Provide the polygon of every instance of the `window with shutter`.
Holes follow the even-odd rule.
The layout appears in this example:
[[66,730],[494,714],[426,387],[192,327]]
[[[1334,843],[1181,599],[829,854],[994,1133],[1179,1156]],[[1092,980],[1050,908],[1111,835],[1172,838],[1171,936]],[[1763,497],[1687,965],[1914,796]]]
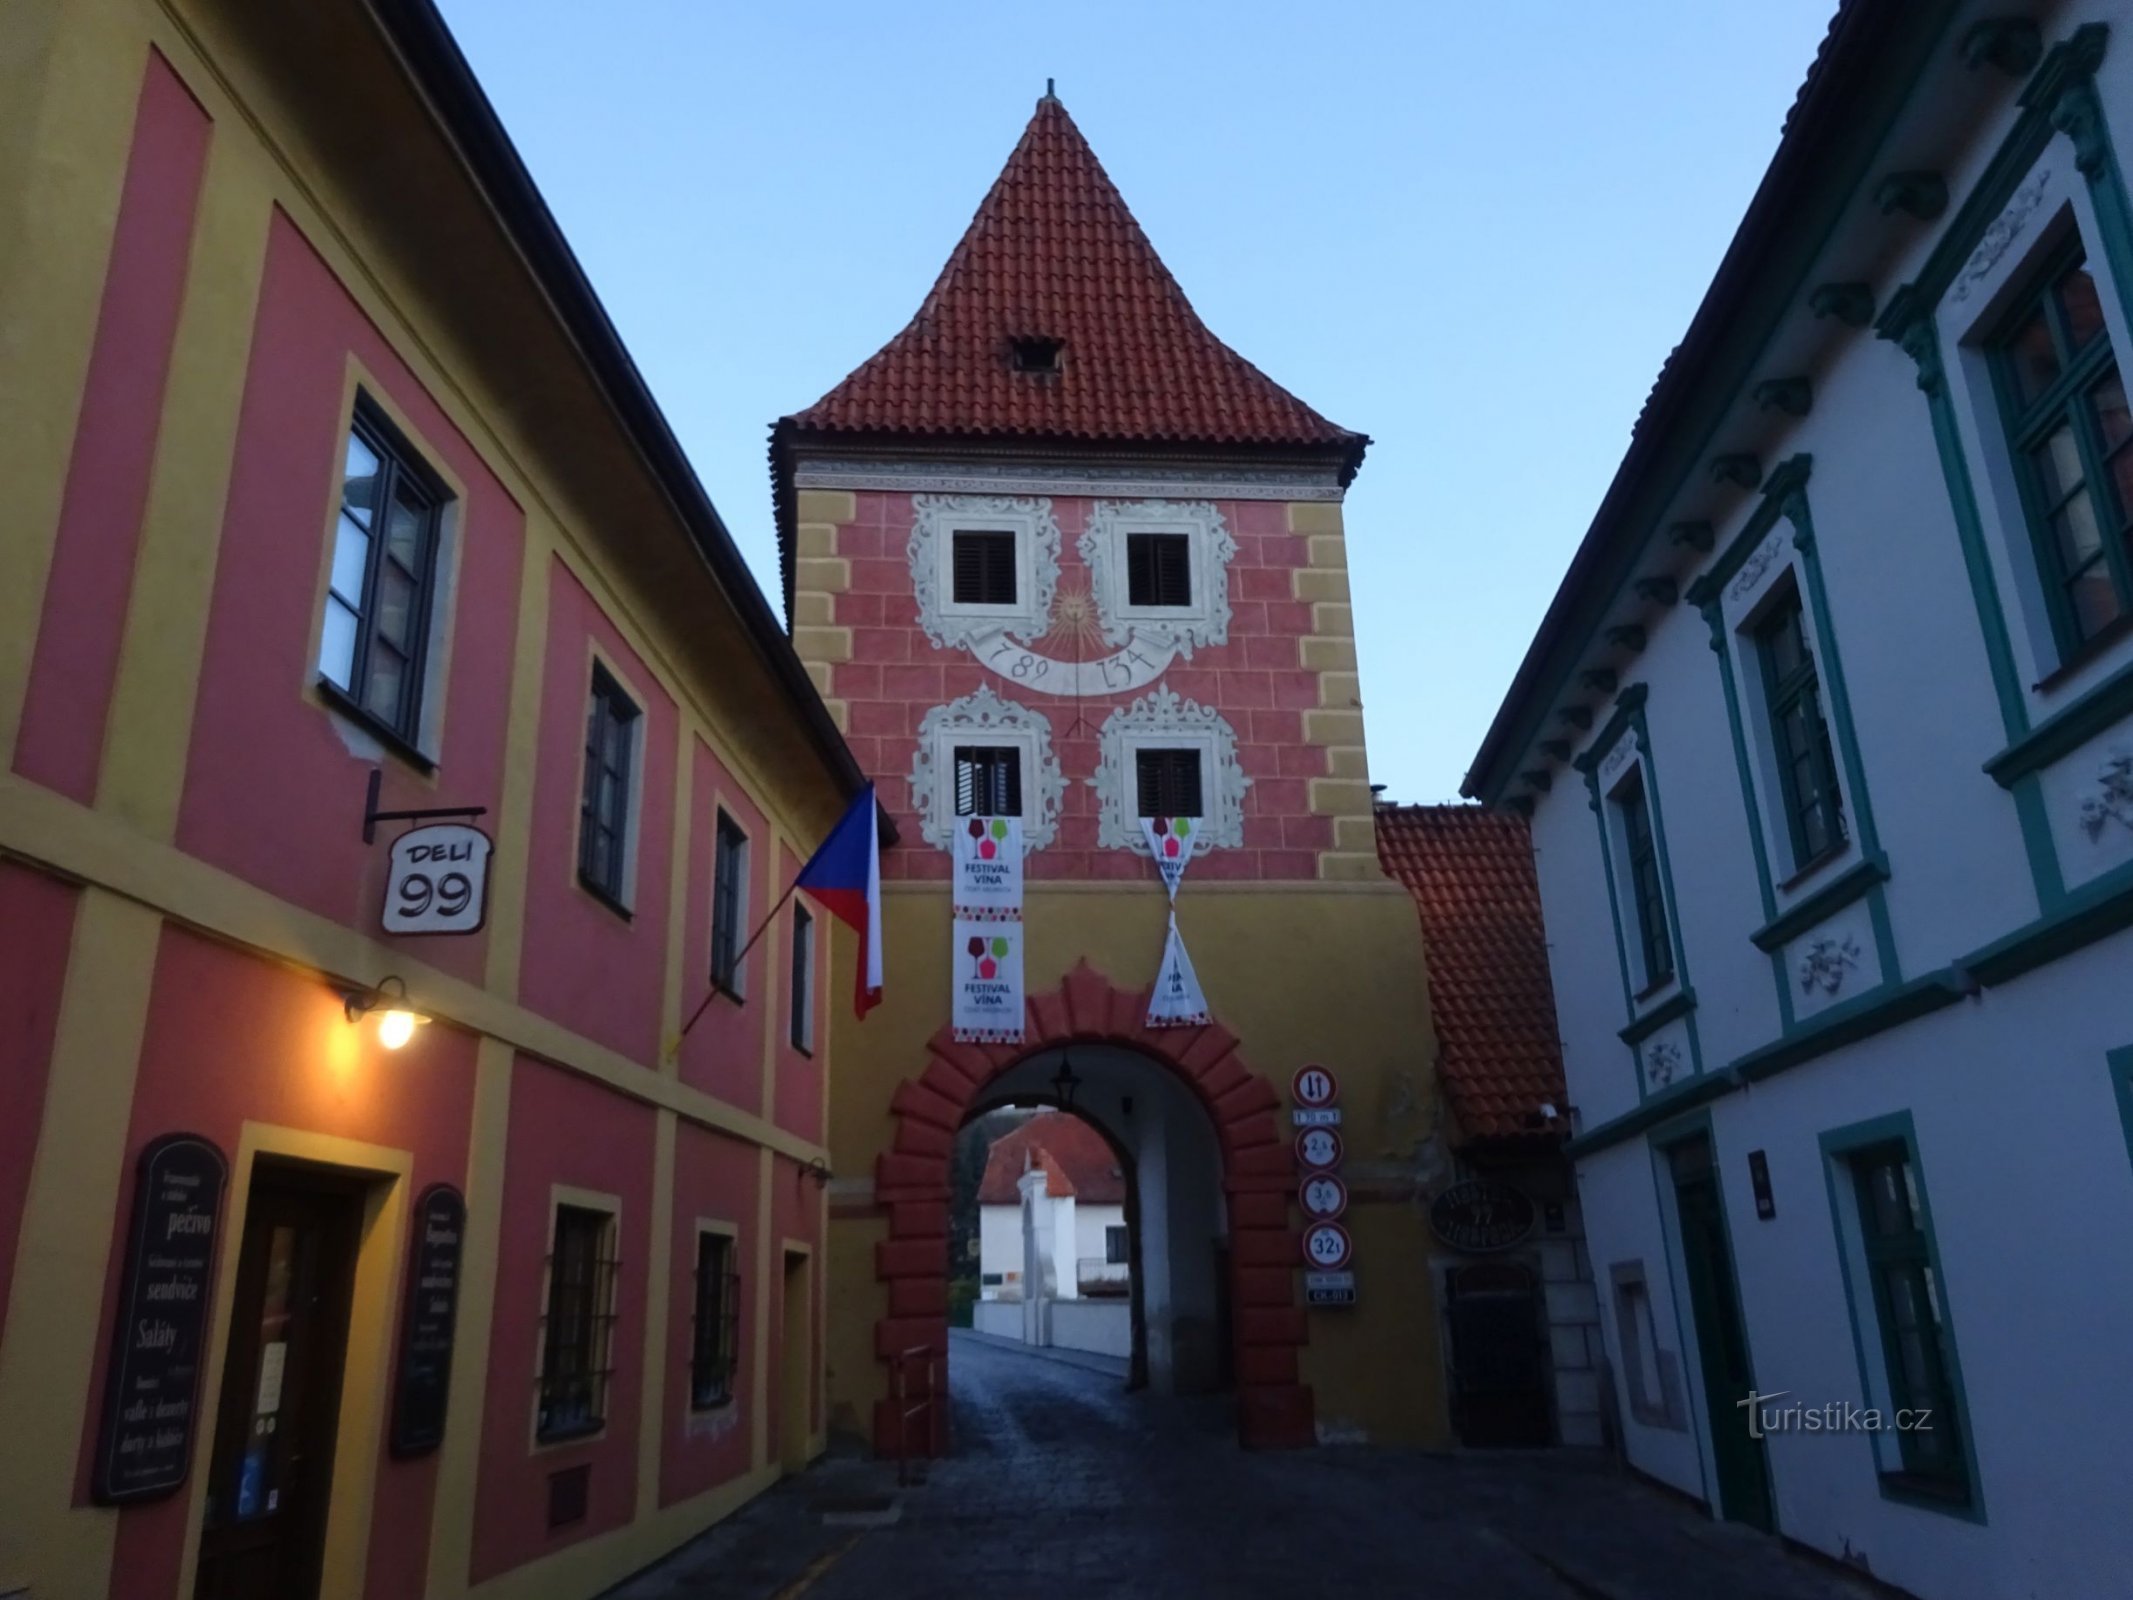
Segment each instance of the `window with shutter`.
[[1183,608],[1192,605],[1191,539],[1183,533],[1131,533],[1127,539],[1128,575],[1128,604],[1137,607]]
[[1136,792],[1139,816],[1183,816],[1197,818],[1203,816],[1201,753],[1198,749],[1144,748],[1136,752]]
[[1017,560],[1015,535],[1008,531],[957,530],[952,536],[953,582],[953,602],[959,605],[1014,606],[1017,601]]
[[1016,747],[960,747],[955,748],[955,803],[957,816],[1022,816],[1020,752]]

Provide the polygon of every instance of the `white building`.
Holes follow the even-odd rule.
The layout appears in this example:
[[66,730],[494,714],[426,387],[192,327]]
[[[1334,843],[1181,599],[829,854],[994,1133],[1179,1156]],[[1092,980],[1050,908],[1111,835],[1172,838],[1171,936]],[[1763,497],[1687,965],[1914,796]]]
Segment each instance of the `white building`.
[[1133,1352],[1132,1251],[1127,1215],[1128,1181],[1122,1159],[1094,1126],[1074,1115],[1047,1110],[992,1142],[979,1186],[980,1301],[972,1319],[976,1330],[1019,1339],[1032,1345],[1074,1348],[1130,1360]]
[[[1469,794],[1531,813],[1587,1230],[1628,1459],[1642,1472],[1934,1600],[2133,1591],[2133,1522],[2124,1515],[2126,1333],[2133,1308],[2133,872],[2133,429],[2121,377],[2133,340],[2133,6],[1847,3],[1704,303],[1653,392],[1624,461],[1468,777]],[[1850,1408],[1931,1413],[1926,1429],[1857,1432]],[[1738,1401],[1782,1391],[1758,1439]]]

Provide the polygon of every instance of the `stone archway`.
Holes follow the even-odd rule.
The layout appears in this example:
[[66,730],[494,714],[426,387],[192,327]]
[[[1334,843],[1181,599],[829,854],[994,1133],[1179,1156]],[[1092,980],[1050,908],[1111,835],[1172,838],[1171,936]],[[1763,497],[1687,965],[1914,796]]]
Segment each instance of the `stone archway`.
[[[1218,1022],[1200,1028],[1146,1029],[1147,992],[1122,990],[1083,960],[1056,990],[1027,1000],[1024,1043],[994,1046],[958,1043],[945,1025],[928,1043],[928,1062],[918,1077],[900,1083],[890,1105],[896,1131],[891,1148],[876,1159],[875,1197],[888,1218],[888,1239],[876,1245],[876,1275],[887,1288],[888,1310],[876,1324],[876,1357],[884,1362],[914,1346],[946,1347],[950,1159],[957,1130],[988,1084],[1021,1060],[1042,1050],[1079,1043],[1121,1045],[1167,1067],[1190,1087],[1216,1128],[1230,1233],[1231,1338],[1240,1443],[1253,1448],[1298,1447],[1315,1443],[1313,1395],[1299,1379],[1298,1349],[1306,1340],[1306,1321],[1295,1295],[1300,1246],[1289,1216],[1295,1181],[1291,1151],[1276,1117],[1281,1104],[1272,1086],[1243,1063],[1235,1036]],[[897,1426],[889,1400],[877,1403],[873,1431],[878,1452],[892,1450]]]

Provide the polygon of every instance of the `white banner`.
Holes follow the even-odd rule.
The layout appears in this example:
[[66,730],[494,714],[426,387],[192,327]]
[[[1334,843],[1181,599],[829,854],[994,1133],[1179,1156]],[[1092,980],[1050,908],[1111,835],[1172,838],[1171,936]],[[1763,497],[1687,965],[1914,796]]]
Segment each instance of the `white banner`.
[[1162,962],[1149,1002],[1145,1025],[1152,1028],[1207,1025],[1211,1019],[1201,987],[1185,949],[1172,913],[1169,922]]
[[1140,821],[1154,860],[1169,897],[1173,901],[1186,866],[1192,853],[1198,830],[1197,819],[1186,817],[1142,817]]
[[1020,918],[1023,899],[1023,853],[1021,817],[972,817],[955,819],[953,830],[953,906],[956,917],[976,919]]
[[1024,1005],[1023,966],[1023,928],[1019,919],[1007,921],[958,918],[953,921],[952,976],[952,1023],[957,1041],[983,1043],[1020,1043],[1023,1037]]

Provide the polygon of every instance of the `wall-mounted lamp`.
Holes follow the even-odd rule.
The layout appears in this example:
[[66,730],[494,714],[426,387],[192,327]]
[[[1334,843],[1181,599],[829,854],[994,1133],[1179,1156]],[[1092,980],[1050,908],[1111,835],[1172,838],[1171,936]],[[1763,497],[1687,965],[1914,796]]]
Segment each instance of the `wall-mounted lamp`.
[[832,1168],[822,1157],[818,1156],[810,1159],[805,1171],[807,1176],[820,1186],[826,1186],[833,1178]]
[[1063,1055],[1059,1069],[1050,1081],[1053,1090],[1063,1109],[1071,1110],[1081,1081],[1072,1069],[1070,1059]]
[[344,1013],[352,1024],[374,1011],[379,1013],[378,1040],[387,1050],[398,1050],[409,1042],[417,1026],[428,1023],[431,1019],[408,1006],[406,984],[396,975],[387,975],[372,989],[350,991],[344,994]]

